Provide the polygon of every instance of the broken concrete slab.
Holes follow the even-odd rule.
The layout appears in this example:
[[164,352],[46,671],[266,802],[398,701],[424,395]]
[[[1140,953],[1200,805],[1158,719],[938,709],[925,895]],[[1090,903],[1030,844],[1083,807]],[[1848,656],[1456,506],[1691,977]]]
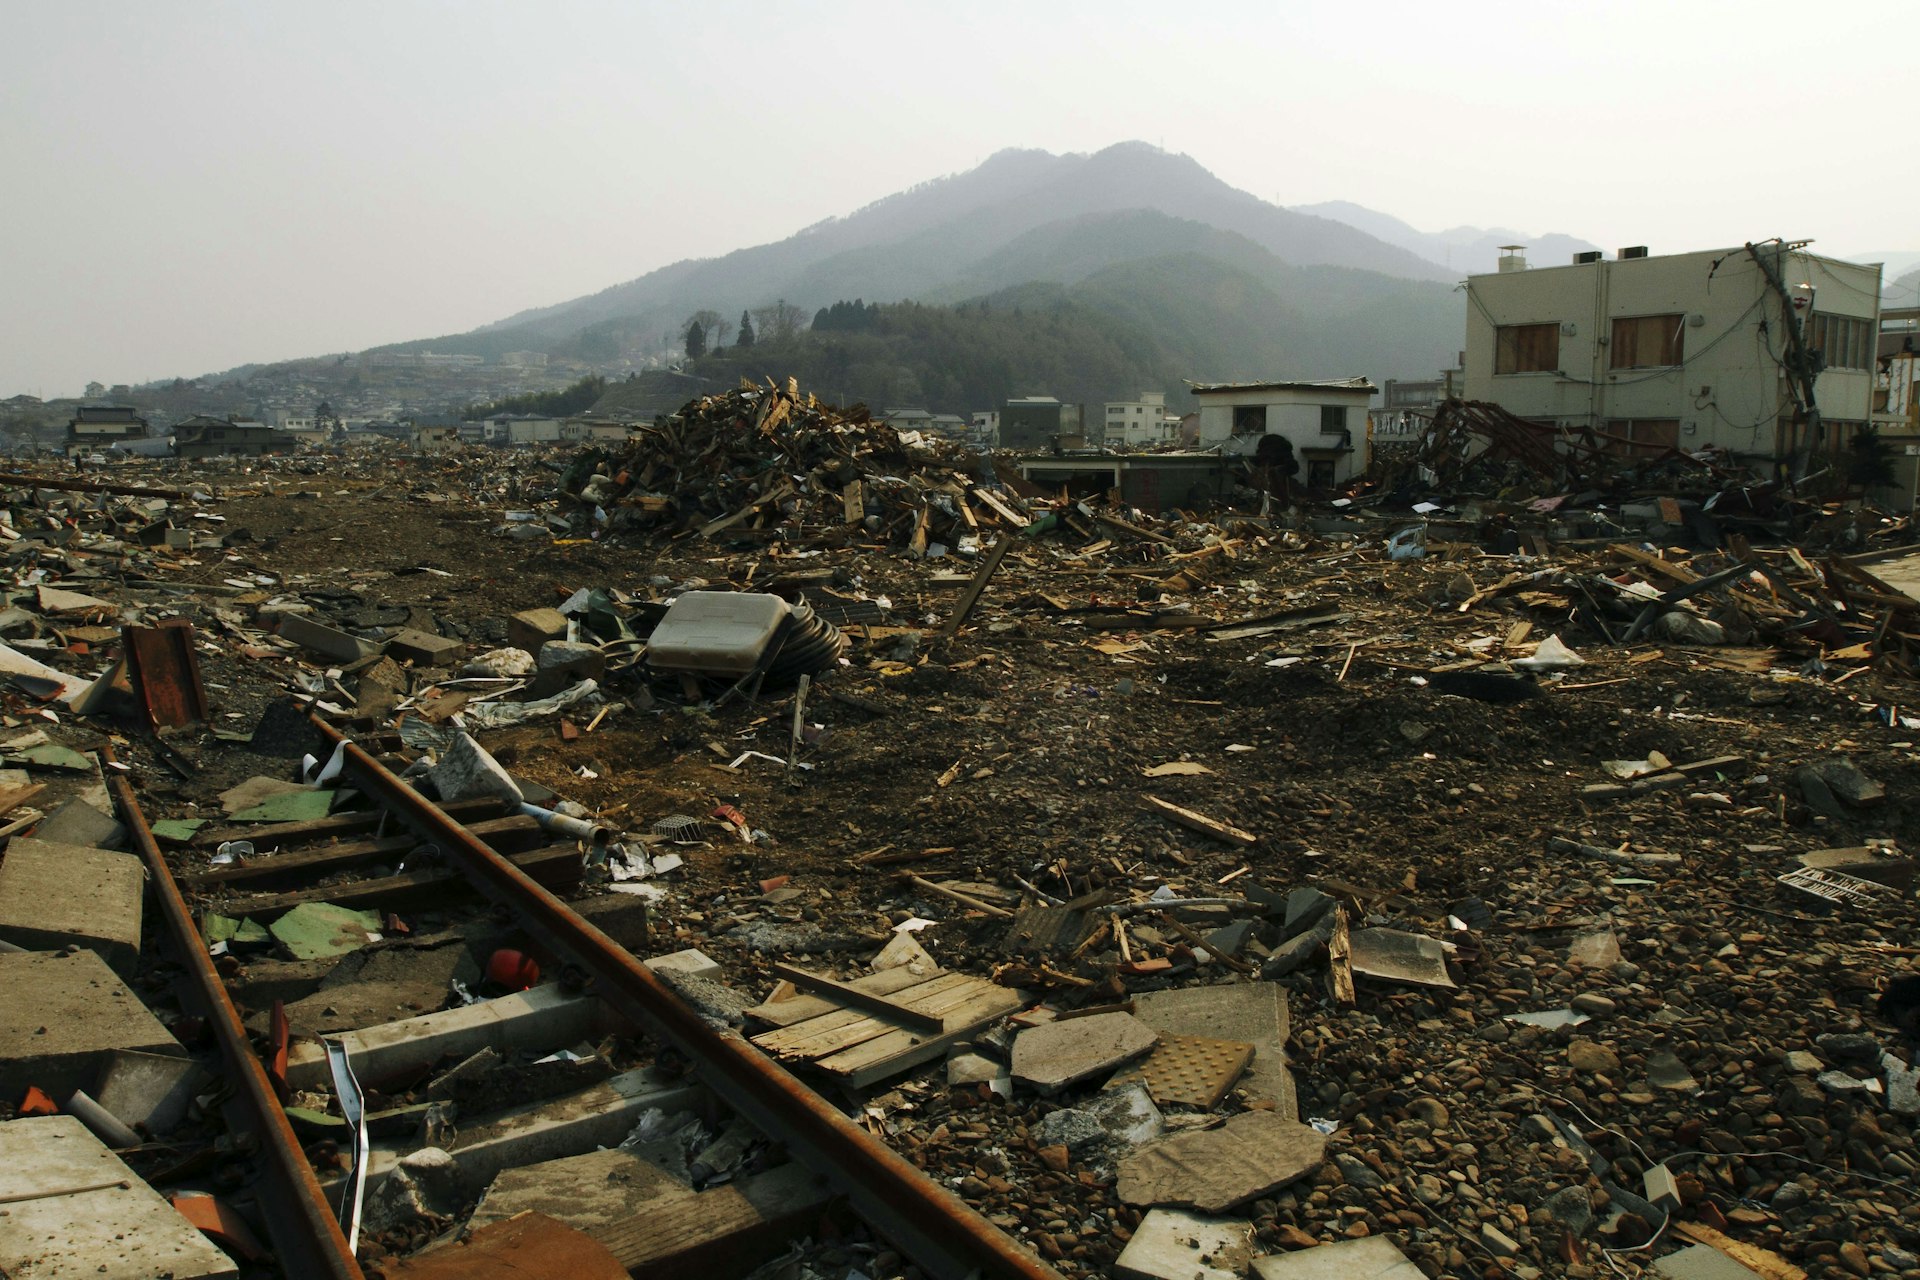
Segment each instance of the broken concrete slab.
[[720,965],[698,949],[691,948],[663,955],[651,957],[642,961],[642,965],[658,974],[670,970],[683,975],[718,980],[723,979],[724,971]]
[[1134,999],[1135,1015],[1155,1032],[1253,1044],[1255,1056],[1237,1084],[1248,1098],[1273,1102],[1278,1113],[1292,1119],[1297,1117],[1294,1086],[1284,1045],[1290,1033],[1286,989],[1277,982],[1262,981],[1211,985],[1137,994]]
[[1016,1079],[1048,1094],[1120,1065],[1151,1050],[1158,1040],[1154,1031],[1130,1013],[1118,1012],[1056,1021],[1023,1031],[1014,1042],[1011,1072]]
[[547,642],[566,639],[568,632],[568,620],[556,609],[541,608],[523,611],[512,616],[508,623],[508,645],[536,656]]
[[337,796],[333,791],[299,788],[271,795],[255,805],[230,813],[234,820],[241,822],[283,823],[314,821],[327,816]]
[[440,1010],[455,979],[472,988],[483,978],[480,963],[459,940],[440,937],[358,949],[343,956],[319,981],[315,990],[287,1004],[285,1012],[295,1036],[315,1036],[365,1028]]
[[34,830],[35,838],[54,843],[106,849],[122,849],[126,840],[126,829],[110,815],[79,799],[73,799],[64,804],[41,821]]
[[1350,937],[1350,966],[1355,975],[1405,984],[1451,989],[1457,986],[1447,969],[1445,948],[1439,940],[1422,935],[1382,928],[1352,930]]
[[143,1127],[152,1135],[163,1136],[181,1124],[196,1093],[209,1078],[205,1070],[189,1058],[118,1049],[109,1055],[93,1094],[98,1103],[126,1125]]
[[[488,1045],[504,1050],[544,1048],[591,1039],[616,1023],[600,1000],[591,995],[570,994],[558,985],[551,985],[340,1035],[358,1075],[370,1081],[425,1068],[447,1057],[463,1058]],[[290,1087],[303,1090],[322,1086],[330,1079],[325,1052],[319,1045],[301,1041],[291,1049],[287,1077]]]
[[1384,1235],[1322,1245],[1283,1254],[1266,1255],[1252,1260],[1252,1273],[1256,1280],[1424,1280],[1425,1274]]
[[139,858],[131,854],[14,836],[0,865],[0,939],[28,950],[55,950],[74,943],[96,952],[119,973],[130,974],[139,957],[145,870]]
[[1164,1117],[1144,1086],[1135,1083],[1105,1090],[1078,1107],[1062,1108],[1046,1115],[1034,1129],[1035,1140],[1042,1145],[1063,1144],[1075,1155],[1104,1151],[1121,1155],[1159,1137],[1164,1127]]
[[1695,1244],[1655,1261],[1655,1267],[1661,1274],[1679,1280],[1762,1280],[1761,1274],[1746,1267],[1727,1254],[1707,1244]]
[[353,662],[376,654],[381,650],[378,645],[296,613],[282,613],[279,620],[279,636],[339,662]]
[[531,696],[537,698],[549,696],[580,680],[599,679],[605,672],[605,655],[598,645],[554,639],[544,644],[538,652],[536,675],[531,688]]
[[61,1115],[18,1119],[0,1125],[0,1202],[8,1205],[0,1221],[0,1274],[17,1277],[99,1276],[109,1280],[143,1280],[160,1275],[185,1280],[238,1275],[238,1267],[75,1118]]
[[230,816],[242,810],[253,808],[271,797],[282,794],[307,791],[303,785],[282,779],[259,776],[253,776],[220,793],[219,799],[225,812]]
[[1280,1188],[1314,1172],[1324,1162],[1327,1137],[1310,1127],[1265,1110],[1238,1114],[1218,1128],[1169,1137],[1124,1159],[1119,1166],[1118,1195],[1129,1204],[1185,1206],[1216,1214]]
[[313,902],[299,905],[279,917],[269,930],[296,960],[310,960],[343,955],[379,939],[380,918],[375,914],[324,903]]
[[1241,1280],[1252,1258],[1253,1225],[1247,1221],[1217,1218],[1171,1209],[1154,1209],[1144,1218],[1115,1262],[1115,1275],[1126,1280]]
[[503,766],[468,734],[462,732],[457,734],[427,775],[443,801],[449,802],[479,797],[498,796],[517,804],[524,801],[522,789]]
[[389,637],[386,648],[387,656],[425,666],[439,666],[450,665],[465,647],[462,641],[412,628],[402,628]]

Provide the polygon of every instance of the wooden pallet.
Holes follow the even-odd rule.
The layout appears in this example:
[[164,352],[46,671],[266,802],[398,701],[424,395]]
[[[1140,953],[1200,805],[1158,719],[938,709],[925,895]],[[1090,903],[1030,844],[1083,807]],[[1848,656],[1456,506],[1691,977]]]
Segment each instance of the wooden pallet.
[[830,995],[800,995],[768,1002],[746,1012],[748,1017],[772,1028],[752,1036],[752,1042],[786,1062],[809,1065],[855,1088],[896,1075],[944,1053],[949,1047],[1026,1004],[1024,994],[972,975],[942,971],[915,975],[903,967],[866,975],[847,984],[870,995],[881,996],[919,1014],[939,1017],[943,1029],[938,1033],[914,1030],[881,1014],[844,1007]]

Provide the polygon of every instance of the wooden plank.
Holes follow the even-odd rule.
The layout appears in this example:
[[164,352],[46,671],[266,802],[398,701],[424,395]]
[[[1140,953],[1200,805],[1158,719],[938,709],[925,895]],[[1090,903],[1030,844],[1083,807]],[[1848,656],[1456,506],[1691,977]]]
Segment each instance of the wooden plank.
[[1256,843],[1258,838],[1251,833],[1150,795],[1143,798],[1149,807],[1176,822],[1192,829],[1230,843],[1250,846]]
[[[411,852],[423,843],[417,836],[407,834],[289,852],[181,875],[178,880],[186,890],[203,892],[222,885],[262,885],[287,876],[324,874]],[[469,824],[467,829],[497,852],[509,855],[546,845],[548,839],[537,820],[524,814]]]
[[856,1088],[898,1073],[945,1053],[948,1048],[1026,1004],[1025,997],[1014,990],[983,982],[988,989],[976,990],[966,1002],[948,1012],[948,1031],[926,1040],[904,1031],[891,1032],[816,1061],[813,1066],[837,1076]]
[[786,979],[802,990],[825,996],[846,1007],[862,1010],[868,1013],[911,1028],[937,1033],[944,1029],[939,1018],[887,997],[864,991],[850,984],[783,963],[776,963],[771,967],[775,975]]
[[[462,873],[442,868],[285,893],[238,899],[223,906],[223,914],[271,919],[307,902],[322,902],[359,909],[390,909],[423,901],[432,902],[444,898],[447,893],[469,891],[473,886]],[[508,860],[547,889],[567,889],[578,885],[581,873],[580,853],[568,844],[511,855]]]
[[34,798],[45,789],[45,784],[31,784],[23,786],[7,788],[0,791],[0,816],[10,813]]
[[[895,1029],[857,1010],[843,1009],[781,1030],[763,1033],[752,1038],[755,1044],[785,1056],[813,1058]],[[952,999],[961,1000],[970,983],[980,981],[964,974],[947,973],[918,986],[924,989],[900,994],[903,1001],[909,1000],[924,1013],[944,1013],[943,1001],[950,992],[960,992]]]
[[[785,1027],[817,1017],[840,1011],[842,1006],[817,996],[804,995],[784,1000],[770,1000],[745,1011],[748,1018],[774,1027]],[[945,971],[915,974],[906,966],[860,976],[847,984],[869,994],[886,995],[942,975]]]
[[611,1252],[630,1273],[654,1280],[711,1280],[714,1276],[743,1275],[784,1250],[793,1237],[806,1233],[832,1195],[825,1182],[796,1161],[694,1194],[658,1197],[645,1203],[644,1212],[592,1225],[588,1233]]
[[951,639],[966,622],[982,595],[989,581],[1012,545],[1013,537],[1004,533],[986,554],[956,606],[952,616],[939,634],[938,642],[943,643]]
[[[213,846],[229,840],[250,840],[259,852],[267,852],[290,845],[312,843],[332,838],[367,834],[378,830],[383,820],[394,830],[402,825],[387,811],[377,809],[300,822],[265,825],[237,826],[197,833],[191,844],[202,847]],[[505,816],[509,807],[502,799],[487,797],[448,803],[441,806],[448,815],[463,823]]]
[[1015,529],[1024,528],[1029,522],[991,491],[975,487],[970,493],[1000,518]]
[[844,523],[849,524],[857,524],[864,520],[865,512],[864,487],[862,480],[857,479],[847,484],[842,493]]
[[1732,1238],[1713,1228],[1692,1221],[1675,1220],[1673,1224],[1673,1231],[1689,1239],[1716,1249],[1769,1280],[1807,1280],[1808,1273],[1789,1262],[1779,1254]]
[[1329,986],[1336,1003],[1346,1006],[1355,1005],[1357,997],[1351,966],[1351,947],[1349,926],[1344,906],[1335,906],[1334,928],[1328,943],[1329,965]]
[[1012,912],[984,902],[967,894],[927,880],[921,877],[909,875],[903,878],[917,887],[950,899],[994,917],[1011,918]]

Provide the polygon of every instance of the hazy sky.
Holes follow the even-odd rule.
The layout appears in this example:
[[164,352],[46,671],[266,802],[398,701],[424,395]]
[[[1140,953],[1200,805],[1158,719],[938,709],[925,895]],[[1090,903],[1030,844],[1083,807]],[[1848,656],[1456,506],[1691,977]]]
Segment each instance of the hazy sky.
[[1190,155],[1230,183],[1284,204],[1350,199],[1428,229],[1492,223],[1672,252],[1785,235],[1834,254],[1920,249],[1920,183],[1900,128],[1908,108],[1909,5],[1617,0],[1613,4],[1333,3],[786,3],[517,3],[321,0],[232,3],[0,0],[0,394],[76,395],[85,381],[130,382],[454,332],[611,285],[675,260],[760,243],[1013,146],[1084,152],[1136,137]]

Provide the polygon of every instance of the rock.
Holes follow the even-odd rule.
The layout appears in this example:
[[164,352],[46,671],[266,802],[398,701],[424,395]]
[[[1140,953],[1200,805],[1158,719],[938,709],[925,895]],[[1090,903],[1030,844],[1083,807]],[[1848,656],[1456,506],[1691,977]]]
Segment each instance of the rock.
[[1480,1230],[1480,1240],[1495,1256],[1508,1258],[1516,1256],[1520,1250],[1519,1243],[1490,1223],[1484,1223]]
[[655,975],[697,1012],[712,1023],[728,1027],[738,1027],[744,1024],[746,1011],[757,1003],[723,983],[697,974],[668,969]]
[[1252,1262],[1254,1280],[1347,1280],[1358,1276],[1368,1280],[1424,1280],[1424,1273],[1386,1237],[1369,1237],[1256,1258]]
[[1788,1181],[1781,1184],[1774,1194],[1770,1202],[1771,1207],[1780,1213],[1788,1212],[1804,1205],[1809,1201],[1810,1197],[1806,1189],[1796,1182]]
[[521,789],[504,767],[469,735],[463,732],[457,735],[428,774],[443,803],[495,794],[516,804],[524,801]]
[[949,1087],[960,1087],[981,1084],[991,1084],[1009,1077],[1004,1064],[984,1055],[972,1053],[961,1053],[949,1058],[946,1066]]
[[1618,1071],[1620,1062],[1617,1054],[1611,1049],[1587,1039],[1575,1039],[1569,1043],[1567,1050],[1568,1061],[1576,1071],[1587,1074],[1604,1074]]
[[1877,1040],[1869,1034],[1855,1033],[1829,1033],[1816,1037],[1816,1045],[1831,1058],[1842,1062],[1873,1063],[1879,1060],[1882,1050]]
[[1277,1190],[1317,1170],[1324,1161],[1327,1138],[1312,1128],[1270,1112],[1250,1111],[1234,1117],[1218,1129],[1187,1133],[1165,1139],[1126,1158],[1119,1166],[1118,1193],[1124,1202],[1137,1205],[1182,1205],[1216,1213]]
[[1157,1043],[1157,1034],[1129,1013],[1116,1012],[1052,1022],[1023,1031],[1015,1041],[1012,1059],[1012,1073],[1015,1079],[1049,1094],[1146,1053]]
[[1576,1238],[1584,1237],[1593,1225],[1593,1213],[1588,1191],[1582,1186],[1571,1186],[1562,1189],[1548,1198],[1539,1208],[1550,1218],[1565,1227]]
[[1848,1271],[1857,1276],[1866,1277],[1871,1275],[1872,1269],[1869,1258],[1862,1247],[1854,1241],[1849,1240],[1840,1245],[1837,1255],[1839,1261]]
[[1816,1074],[1824,1068],[1824,1063],[1816,1054],[1802,1050],[1787,1052],[1783,1058],[1783,1064],[1789,1072],[1797,1074]]
[[1883,1056],[1881,1064],[1886,1076],[1887,1102],[1888,1108],[1897,1114],[1908,1116],[1920,1115],[1920,1067],[1910,1066],[1889,1054]]
[[388,1230],[416,1217],[427,1216],[446,1218],[457,1212],[462,1202],[462,1190],[459,1166],[447,1151],[434,1147],[426,1147],[401,1157],[394,1168],[366,1199],[364,1215],[367,1228],[376,1231]]
[[1362,1160],[1352,1153],[1343,1151],[1334,1154],[1332,1158],[1347,1185],[1366,1190],[1374,1190],[1384,1185],[1383,1180]]
[[1659,639],[1675,644],[1711,646],[1726,644],[1726,630],[1718,623],[1682,609],[1675,609],[1659,616],[1647,630]]
[[1408,1111],[1414,1117],[1426,1123],[1436,1132],[1443,1131],[1451,1126],[1451,1115],[1449,1109],[1437,1099],[1430,1096],[1416,1098],[1408,1104]]
[[599,679],[605,672],[605,654],[598,645],[562,640],[551,640],[542,645],[537,655],[537,671],[529,694],[534,698],[547,697],[564,689],[579,680]]
[[1593,1017],[1602,1018],[1611,1016],[1615,1012],[1616,1004],[1611,998],[1597,993],[1582,993],[1573,997],[1569,1002],[1571,1008]]

